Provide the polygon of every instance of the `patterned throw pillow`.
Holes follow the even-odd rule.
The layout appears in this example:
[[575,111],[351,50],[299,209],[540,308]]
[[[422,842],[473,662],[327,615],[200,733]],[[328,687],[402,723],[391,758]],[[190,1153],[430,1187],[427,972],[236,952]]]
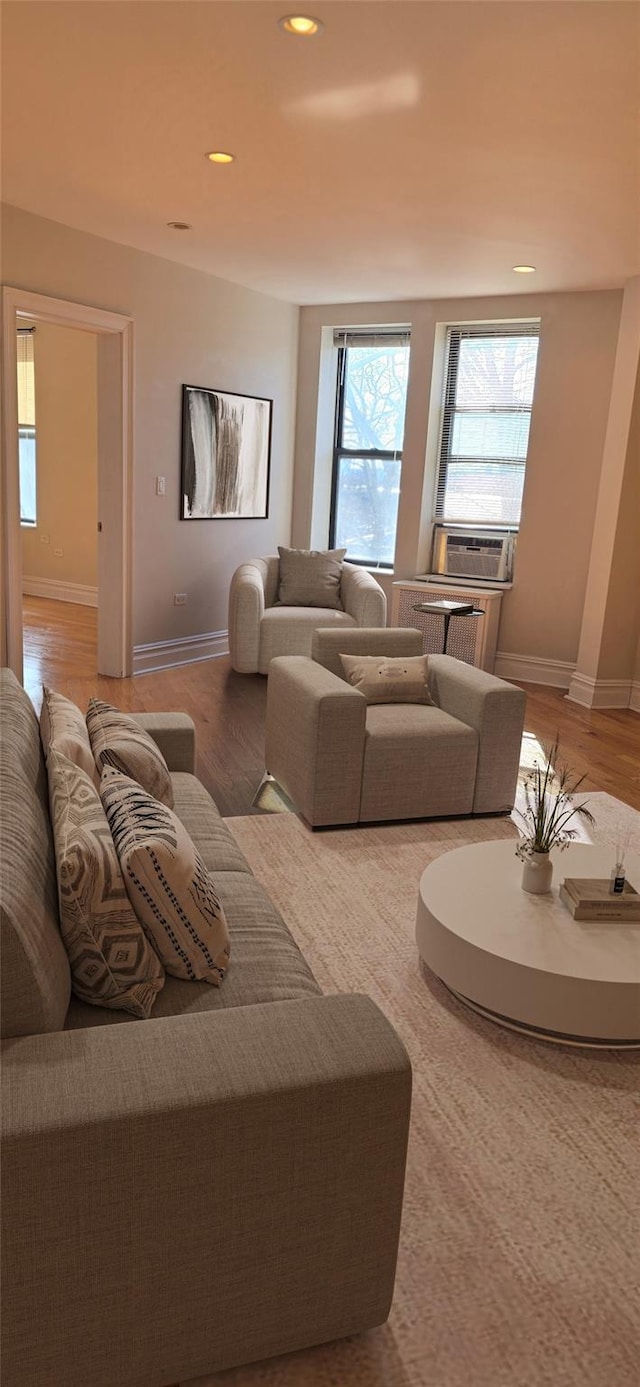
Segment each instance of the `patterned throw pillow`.
[[339,655],[347,681],[365,696],[369,704],[393,703],[418,703],[432,705],[433,701],[426,684],[428,663],[427,655],[408,657],[374,656]]
[[86,724],[82,713],[75,704],[60,694],[43,685],[43,700],[40,718],[40,731],[43,748],[46,757],[52,745],[72,762],[82,768],[90,777],[97,788],[99,784],[99,773],[96,767]]
[[174,800],[170,774],[165,760],[157,745],[146,731],[130,716],[98,699],[90,699],[86,722],[92,750],[99,775],[107,765],[113,767],[137,782],[145,790],[156,799],[173,808]]
[[219,986],[227,970],[230,951],[229,937],[225,915],[202,858],[176,815],[129,778],[107,767],[102,774],[100,791],[128,893],[137,915],[168,973],[183,979],[200,979]]
[[97,1006],[124,1010],[141,1019],[148,1018],[165,978],[162,966],[149,944],[129,901],[106,816],[97,790],[87,774],[52,746],[47,761],[51,815],[54,836],[61,930],[70,962],[73,991],[84,1001]]
[[343,549],[324,551],[290,549],[277,546],[280,559],[278,601],[281,605],[341,609],[340,588],[343,561],[347,551]]

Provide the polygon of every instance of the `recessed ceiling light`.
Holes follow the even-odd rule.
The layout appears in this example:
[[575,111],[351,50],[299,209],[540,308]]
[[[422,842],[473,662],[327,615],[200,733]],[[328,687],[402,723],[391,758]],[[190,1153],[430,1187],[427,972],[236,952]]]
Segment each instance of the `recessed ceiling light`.
[[192,229],[192,225],[185,222],[179,221],[171,221],[167,224],[168,228],[173,229],[179,231],[188,231]]
[[526,274],[535,272],[536,267],[529,265],[517,265],[512,267],[513,271],[517,273]]
[[313,36],[320,32],[324,27],[322,21],[314,17],[301,15],[289,15],[282,18],[278,21],[280,27],[288,33],[298,36]]
[[211,151],[206,154],[206,156],[212,163],[224,165],[234,162],[236,156],[231,153],[223,151]]

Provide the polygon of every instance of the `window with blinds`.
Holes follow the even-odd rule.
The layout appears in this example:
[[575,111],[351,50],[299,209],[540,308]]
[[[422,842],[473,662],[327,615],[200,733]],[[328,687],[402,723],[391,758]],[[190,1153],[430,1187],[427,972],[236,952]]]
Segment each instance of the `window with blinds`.
[[409,334],[407,330],[386,330],[364,329],[360,331],[334,331],[334,344],[338,350],[338,361],[330,526],[330,546],[346,549],[349,561],[384,568],[392,568],[394,562],[409,361]]
[[33,329],[17,329],[17,378],[20,492],[20,512],[22,525],[35,525],[37,517],[36,494],[36,451],[34,333]]
[[447,523],[513,527],[519,525],[535,382],[539,333],[538,322],[476,327],[449,327],[447,334],[447,362],[435,509],[435,519]]

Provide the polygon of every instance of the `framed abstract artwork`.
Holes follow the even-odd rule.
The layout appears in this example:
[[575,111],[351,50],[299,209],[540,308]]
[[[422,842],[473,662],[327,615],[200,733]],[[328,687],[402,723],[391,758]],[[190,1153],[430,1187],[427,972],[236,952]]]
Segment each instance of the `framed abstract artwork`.
[[181,520],[252,518],[267,518],[270,463],[272,400],[212,389],[184,385],[182,391]]

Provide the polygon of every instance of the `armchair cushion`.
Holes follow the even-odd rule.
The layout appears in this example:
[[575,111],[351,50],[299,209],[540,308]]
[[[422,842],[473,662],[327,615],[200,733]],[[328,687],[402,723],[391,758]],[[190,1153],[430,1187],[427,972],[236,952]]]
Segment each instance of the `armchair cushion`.
[[278,656],[297,655],[310,656],[313,636],[319,622],[345,632],[355,627],[355,619],[346,612],[338,609],[296,606],[292,607],[275,606],[266,610],[260,624],[259,671],[268,674],[271,661]]
[[322,551],[284,548],[278,545],[280,560],[280,571],[278,601],[281,605],[333,609],[341,607],[340,590],[342,564],[346,553],[345,549]]
[[438,708],[402,703],[367,707],[362,786],[359,819],[364,822],[467,814],[472,811],[478,746],[477,733]]
[[433,701],[426,684],[427,676],[428,656],[424,655],[410,657],[364,656],[341,654],[340,658],[347,681],[362,692],[369,704],[409,703],[431,705]]

